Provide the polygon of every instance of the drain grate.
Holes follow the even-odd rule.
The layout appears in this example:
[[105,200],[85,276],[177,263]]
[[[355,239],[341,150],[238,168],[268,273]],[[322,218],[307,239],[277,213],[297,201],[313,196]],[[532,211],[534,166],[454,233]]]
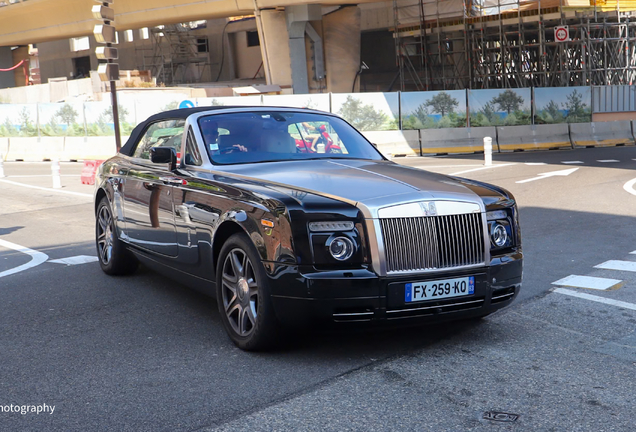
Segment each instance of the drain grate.
[[519,415],[515,414],[500,412],[491,411],[483,413],[483,419],[494,421],[503,422],[512,422],[516,421],[519,417]]

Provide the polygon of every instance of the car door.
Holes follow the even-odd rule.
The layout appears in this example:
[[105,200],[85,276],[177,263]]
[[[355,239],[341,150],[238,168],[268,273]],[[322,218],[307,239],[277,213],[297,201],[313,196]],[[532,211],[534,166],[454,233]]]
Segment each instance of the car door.
[[168,164],[153,164],[150,159],[150,148],[155,147],[173,147],[178,153],[180,149],[184,123],[183,119],[158,121],[150,125],[139,141],[133,154],[133,160],[126,177],[126,185],[124,197],[124,213],[129,241],[136,246],[170,257],[178,256],[177,236],[174,218],[173,197],[174,193],[173,180],[174,175],[169,169]]

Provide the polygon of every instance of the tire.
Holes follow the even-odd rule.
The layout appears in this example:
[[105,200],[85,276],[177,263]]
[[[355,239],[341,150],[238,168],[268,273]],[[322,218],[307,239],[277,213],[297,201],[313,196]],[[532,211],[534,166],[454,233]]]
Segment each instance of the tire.
[[281,335],[281,329],[271,302],[269,280],[257,251],[247,235],[240,233],[231,236],[222,247],[217,265],[216,279],[217,283],[217,303],[222,322],[231,340],[240,348],[247,351],[256,351],[269,349],[277,346],[277,340]]
[[125,243],[118,238],[110,205],[108,200],[105,196],[99,203],[96,215],[96,245],[99,262],[102,269],[107,275],[125,275],[134,273],[138,267],[138,261],[134,255],[127,249]]

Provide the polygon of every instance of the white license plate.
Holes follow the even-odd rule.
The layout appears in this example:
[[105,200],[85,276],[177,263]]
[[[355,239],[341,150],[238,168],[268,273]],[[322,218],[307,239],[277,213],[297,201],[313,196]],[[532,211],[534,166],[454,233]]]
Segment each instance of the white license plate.
[[460,278],[433,281],[406,283],[405,287],[405,302],[407,303],[447,298],[456,297],[474,294],[475,282],[473,276]]

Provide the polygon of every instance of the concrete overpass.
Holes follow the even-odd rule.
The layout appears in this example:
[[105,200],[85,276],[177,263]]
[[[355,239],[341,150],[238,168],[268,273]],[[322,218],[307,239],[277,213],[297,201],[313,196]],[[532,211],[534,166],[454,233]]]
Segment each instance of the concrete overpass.
[[[113,7],[115,11],[115,25],[118,31],[193,21],[249,15],[255,15],[260,39],[265,73],[268,83],[293,86],[294,93],[309,93],[310,82],[325,80],[325,87],[330,91],[346,91],[354,80],[360,64],[360,10],[356,7],[347,7],[340,11],[334,11],[323,21],[323,7],[347,4],[342,0],[323,0],[319,2],[301,0],[115,0]],[[91,7],[97,3],[93,0],[37,0],[17,1],[0,8],[0,50],[13,46],[59,40],[90,35],[96,22],[91,13]],[[314,51],[314,47],[319,47],[320,56],[308,55],[308,49]],[[360,0],[356,3],[372,3],[374,0]]]
[[[22,45],[74,37],[84,36],[91,33],[96,21],[91,14],[91,7],[97,3],[93,0],[31,0],[10,4],[0,8],[0,46]],[[270,9],[295,5],[320,4],[324,6],[346,4],[351,4],[341,0],[326,0],[316,1],[294,0],[122,0],[115,0],[116,26],[118,31],[174,23],[254,14],[255,10]],[[370,3],[370,0],[359,0],[354,3]]]

